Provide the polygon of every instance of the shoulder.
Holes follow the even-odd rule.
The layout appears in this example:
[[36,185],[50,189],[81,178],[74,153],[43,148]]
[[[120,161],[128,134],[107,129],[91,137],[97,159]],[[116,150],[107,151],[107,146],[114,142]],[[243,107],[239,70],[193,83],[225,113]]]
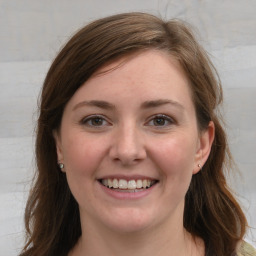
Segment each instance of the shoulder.
[[237,256],[256,256],[256,249],[252,246],[246,242],[244,240],[240,245],[238,250],[237,252]]

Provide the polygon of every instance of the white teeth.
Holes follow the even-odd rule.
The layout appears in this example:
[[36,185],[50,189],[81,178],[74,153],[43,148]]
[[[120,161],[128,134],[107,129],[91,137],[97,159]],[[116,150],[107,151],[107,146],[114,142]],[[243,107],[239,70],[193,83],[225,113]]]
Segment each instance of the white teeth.
[[119,188],[122,189],[127,189],[128,185],[126,180],[122,179],[120,179],[119,182]]
[[128,183],[128,189],[136,189],[137,185],[136,186],[136,181],[134,180],[129,180]]
[[118,180],[117,179],[113,179],[113,188],[118,188],[119,184],[118,185]]
[[156,182],[151,180],[146,179],[140,180],[140,179],[136,181],[135,180],[131,180],[127,181],[128,180],[122,179],[119,180],[115,178],[113,179],[105,179],[101,180],[101,183],[105,186],[110,188],[119,189],[134,190],[143,188],[145,189],[150,187]]
[[108,186],[108,181],[109,180],[105,179],[103,180],[102,181],[102,182],[104,186]]
[[111,179],[106,180],[108,181],[108,185],[110,188],[113,187],[113,184]]
[[142,180],[137,180],[136,184],[137,188],[140,188],[138,189],[142,188]]
[[148,181],[147,180],[143,180],[142,184],[143,188],[146,188],[148,185]]

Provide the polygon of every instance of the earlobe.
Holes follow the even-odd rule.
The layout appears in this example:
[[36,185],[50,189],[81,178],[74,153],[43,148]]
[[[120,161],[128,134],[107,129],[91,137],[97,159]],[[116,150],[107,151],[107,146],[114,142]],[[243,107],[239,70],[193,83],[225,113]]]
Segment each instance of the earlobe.
[[57,156],[58,158],[58,162],[62,162],[63,161],[63,157],[61,144],[61,140],[59,135],[57,131],[55,129],[53,132],[53,136],[55,141],[56,149]]
[[207,129],[201,132],[199,139],[199,143],[195,158],[195,166],[193,172],[193,174],[195,174],[201,170],[205,162],[206,162],[211,151],[211,147],[215,136],[215,127],[213,122],[211,121],[210,121]]

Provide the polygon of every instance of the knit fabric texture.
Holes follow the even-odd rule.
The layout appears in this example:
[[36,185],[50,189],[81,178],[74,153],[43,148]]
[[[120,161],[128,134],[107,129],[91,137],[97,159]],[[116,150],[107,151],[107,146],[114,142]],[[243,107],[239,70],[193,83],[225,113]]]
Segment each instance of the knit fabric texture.
[[237,251],[237,256],[256,256],[256,250],[253,246],[248,243],[244,241],[241,245],[238,252]]

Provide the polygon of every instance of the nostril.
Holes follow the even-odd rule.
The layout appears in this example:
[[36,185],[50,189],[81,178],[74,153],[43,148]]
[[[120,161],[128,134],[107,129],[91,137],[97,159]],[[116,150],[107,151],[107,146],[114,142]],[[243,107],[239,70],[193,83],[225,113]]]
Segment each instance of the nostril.
[[116,149],[115,151],[113,150],[110,154],[111,159],[115,162],[119,162],[123,165],[133,165],[140,162],[146,158],[146,152],[144,152],[144,149],[140,149],[136,151],[120,150]]
[[125,165],[128,165],[136,163],[142,160],[146,157],[146,153],[143,140],[142,141],[142,137],[139,133],[138,128],[134,126],[136,125],[135,124],[133,120],[131,125],[131,122],[127,122],[126,124],[122,124],[118,132],[113,135],[111,148],[110,149],[110,156],[114,162],[120,162]]
[[142,159],[132,158],[116,158],[112,160],[115,161],[113,162],[119,163],[123,166],[132,166],[136,164],[137,164],[142,161]]

